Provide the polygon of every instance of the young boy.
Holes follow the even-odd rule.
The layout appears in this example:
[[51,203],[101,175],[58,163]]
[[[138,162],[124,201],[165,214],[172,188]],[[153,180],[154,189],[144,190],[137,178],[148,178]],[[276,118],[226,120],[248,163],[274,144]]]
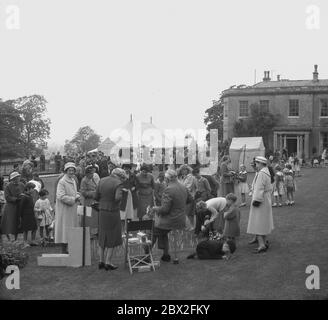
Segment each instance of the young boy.
[[237,196],[233,193],[229,193],[226,197],[228,209],[224,214],[224,221],[225,219],[224,230],[223,235],[226,240],[230,240],[235,241],[235,238],[240,236],[240,211],[236,204],[237,200]]

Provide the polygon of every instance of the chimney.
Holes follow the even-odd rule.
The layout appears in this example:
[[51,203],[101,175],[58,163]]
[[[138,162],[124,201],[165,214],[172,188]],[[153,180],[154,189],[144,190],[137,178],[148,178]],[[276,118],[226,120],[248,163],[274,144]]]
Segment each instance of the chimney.
[[130,114],[130,122],[132,122],[133,121],[132,116],[132,114]]
[[152,124],[152,117],[150,117],[150,124]]
[[270,77],[270,71],[264,71],[264,76],[263,81],[270,81],[271,80]]
[[280,81],[280,75],[277,75],[277,81]]
[[318,76],[318,65],[314,65],[313,80],[314,81],[316,82],[319,81]]

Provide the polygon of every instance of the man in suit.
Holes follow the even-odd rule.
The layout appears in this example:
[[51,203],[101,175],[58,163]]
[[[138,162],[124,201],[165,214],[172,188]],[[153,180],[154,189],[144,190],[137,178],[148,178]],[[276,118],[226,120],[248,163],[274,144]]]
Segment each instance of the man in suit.
[[165,179],[167,183],[167,186],[164,191],[162,197],[161,206],[155,206],[152,210],[157,216],[155,219],[155,226],[153,234],[153,246],[158,239],[158,248],[163,250],[163,255],[161,258],[162,261],[168,262],[172,259],[169,254],[169,248],[168,233],[172,230],[181,230],[185,228],[186,216],[186,204],[192,201],[192,197],[185,186],[178,182],[177,178],[177,174],[175,170],[170,169],[165,172]]

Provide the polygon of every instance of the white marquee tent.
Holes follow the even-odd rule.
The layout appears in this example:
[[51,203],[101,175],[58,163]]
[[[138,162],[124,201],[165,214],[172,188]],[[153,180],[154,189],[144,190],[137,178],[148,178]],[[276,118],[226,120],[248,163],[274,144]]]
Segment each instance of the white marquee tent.
[[235,171],[239,170],[240,164],[246,164],[246,171],[253,171],[253,168],[251,167],[251,163],[254,157],[259,156],[265,156],[265,149],[262,137],[237,137],[232,139],[229,150],[229,154],[232,162],[232,167]]

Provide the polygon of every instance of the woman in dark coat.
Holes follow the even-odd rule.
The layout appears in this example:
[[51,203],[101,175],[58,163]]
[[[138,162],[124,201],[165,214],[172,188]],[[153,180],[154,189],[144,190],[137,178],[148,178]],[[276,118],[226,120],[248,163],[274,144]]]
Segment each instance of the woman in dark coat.
[[138,197],[138,206],[137,215],[140,221],[142,218],[147,212],[146,213],[147,209],[148,206],[152,207],[154,204],[154,188],[155,184],[153,175],[149,172],[149,168],[146,164],[141,167],[141,173],[139,173],[136,177],[136,186]]
[[112,270],[117,269],[117,266],[112,264],[112,258],[114,251],[114,249],[122,244],[122,235],[120,213],[120,202],[122,198],[122,183],[126,178],[124,170],[120,168],[116,168],[112,172],[110,176],[101,179],[97,187],[95,198],[95,200],[99,201],[99,254],[100,256],[99,269]]
[[27,242],[28,232],[31,231],[31,245],[36,245],[35,240],[36,233],[37,229],[37,224],[35,215],[34,210],[34,203],[32,195],[33,191],[36,185],[30,182],[26,184],[25,189],[18,207],[18,214],[20,221],[20,229],[24,234],[24,241]]
[[231,170],[230,170],[228,166],[231,162],[230,158],[228,156],[224,156],[220,167],[221,179],[221,197],[225,197],[226,195],[230,193],[234,193],[234,189],[233,174]]
[[4,191],[5,195],[6,204],[4,206],[3,210],[3,214],[1,224],[1,229],[2,233],[7,235],[8,240],[10,240],[10,234],[14,235],[17,241],[19,219],[18,218],[18,206],[20,199],[21,194],[24,192],[24,184],[20,180],[20,174],[17,172],[12,172],[10,175],[10,183],[6,186]]

